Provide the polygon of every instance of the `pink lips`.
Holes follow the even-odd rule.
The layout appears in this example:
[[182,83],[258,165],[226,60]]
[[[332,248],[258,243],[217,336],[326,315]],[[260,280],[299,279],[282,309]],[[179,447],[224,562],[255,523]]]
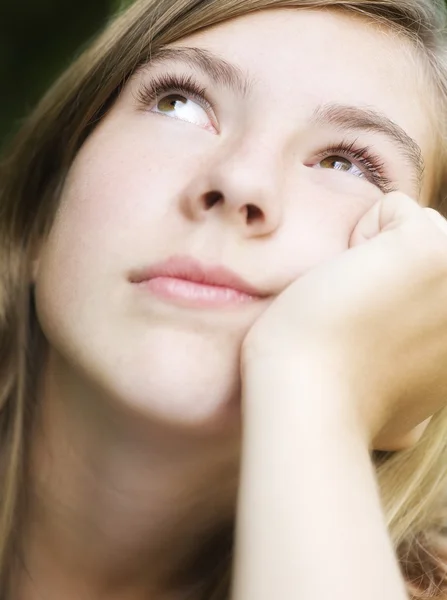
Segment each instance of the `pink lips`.
[[172,299],[182,300],[188,304],[200,306],[235,304],[250,302],[269,295],[251,285],[231,270],[219,265],[206,266],[191,257],[185,256],[173,256],[167,260],[150,266],[135,274],[131,278],[131,282],[139,284],[159,296]]

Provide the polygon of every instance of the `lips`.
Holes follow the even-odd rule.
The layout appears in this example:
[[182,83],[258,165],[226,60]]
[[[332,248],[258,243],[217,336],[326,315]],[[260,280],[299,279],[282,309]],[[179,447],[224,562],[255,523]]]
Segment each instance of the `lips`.
[[234,272],[223,266],[219,265],[205,265],[192,257],[176,255],[166,260],[149,266],[133,274],[130,279],[132,283],[141,283],[157,277],[169,277],[186,280],[204,285],[217,286],[232,289],[245,294],[256,297],[265,297],[269,295],[266,292],[255,287]]

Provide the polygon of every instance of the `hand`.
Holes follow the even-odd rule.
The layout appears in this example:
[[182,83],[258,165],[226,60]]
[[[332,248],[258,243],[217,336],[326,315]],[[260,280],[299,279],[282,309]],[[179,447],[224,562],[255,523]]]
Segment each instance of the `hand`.
[[433,209],[420,207],[416,202],[398,191],[385,196],[364,215],[352,233],[349,250],[311,270],[288,286],[255,322],[244,339],[241,358],[242,370],[260,363],[265,367],[282,361],[290,363],[303,357],[317,365],[322,377],[343,379],[345,389],[350,391],[343,400],[326,398],[323,403],[344,402],[343,406],[331,407],[341,411],[351,410],[373,449],[394,450],[410,447],[418,441],[433,415],[447,405],[447,221]]

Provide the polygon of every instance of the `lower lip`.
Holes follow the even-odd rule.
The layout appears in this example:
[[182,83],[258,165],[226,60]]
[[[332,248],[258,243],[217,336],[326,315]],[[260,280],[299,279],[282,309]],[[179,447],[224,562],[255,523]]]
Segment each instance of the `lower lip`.
[[157,277],[137,284],[143,287],[157,296],[167,299],[179,301],[183,304],[190,306],[203,307],[213,307],[239,305],[246,303],[250,303],[260,298],[229,288],[202,284],[182,279],[170,277]]

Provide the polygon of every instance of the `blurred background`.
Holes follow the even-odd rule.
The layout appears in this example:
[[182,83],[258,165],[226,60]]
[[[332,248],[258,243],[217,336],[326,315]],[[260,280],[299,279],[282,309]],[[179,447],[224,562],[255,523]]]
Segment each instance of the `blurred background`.
[[112,14],[130,0],[120,0],[0,0],[0,148],[20,125],[20,121],[32,108],[49,86],[95,34],[103,28]]

